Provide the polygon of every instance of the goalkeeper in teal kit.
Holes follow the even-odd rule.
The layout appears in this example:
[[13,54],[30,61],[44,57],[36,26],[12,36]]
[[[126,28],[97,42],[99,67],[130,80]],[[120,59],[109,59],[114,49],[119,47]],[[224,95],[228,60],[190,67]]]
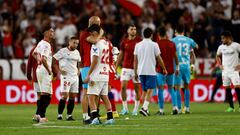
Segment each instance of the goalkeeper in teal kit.
[[176,27],[176,37],[171,40],[175,43],[179,61],[179,67],[175,67],[178,68],[180,68],[178,77],[177,75],[175,75],[174,82],[176,91],[177,103],[178,108],[179,112],[180,113],[182,109],[181,106],[181,95],[180,88],[183,80],[184,88],[184,105],[185,107],[183,112],[188,113],[190,113],[190,93],[189,89],[190,77],[190,54],[192,49],[197,48],[198,48],[198,46],[194,40],[188,37],[184,36],[184,26],[180,25]]

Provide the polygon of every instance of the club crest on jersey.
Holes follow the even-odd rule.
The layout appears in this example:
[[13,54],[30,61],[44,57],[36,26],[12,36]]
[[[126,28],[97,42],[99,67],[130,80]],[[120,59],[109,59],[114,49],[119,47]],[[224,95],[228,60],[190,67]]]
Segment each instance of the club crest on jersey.
[[98,49],[99,48],[93,48],[93,52],[96,53],[97,53]]
[[103,73],[101,70],[100,74],[104,75],[108,75],[110,73],[107,72],[107,68],[105,67],[103,67]]

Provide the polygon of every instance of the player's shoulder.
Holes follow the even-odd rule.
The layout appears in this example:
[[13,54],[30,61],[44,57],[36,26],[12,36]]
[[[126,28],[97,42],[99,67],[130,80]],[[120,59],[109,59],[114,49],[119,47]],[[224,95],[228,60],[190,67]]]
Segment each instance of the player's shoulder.
[[174,42],[170,40],[166,40],[166,44],[167,42],[168,46],[173,47],[175,47],[175,43]]
[[62,48],[58,51],[67,51],[69,49],[66,47]]
[[232,42],[232,45],[235,46],[239,46],[240,44],[236,42]]
[[124,46],[125,44],[126,43],[130,40],[126,37],[125,37],[123,38],[122,38],[121,42]]
[[190,40],[188,41],[192,42],[195,40],[193,38],[185,36],[187,40]]
[[176,41],[178,38],[178,36],[176,36],[170,40],[173,42],[177,42]]
[[220,44],[218,48],[220,49],[226,47],[225,45],[221,44]]
[[96,46],[100,45],[104,45],[108,43],[109,42],[105,39],[101,39],[95,44]]
[[142,41],[142,38],[140,36],[136,36],[135,41],[138,42]]
[[84,34],[88,34],[90,33],[86,30],[88,29],[83,29],[85,30],[80,31],[80,34],[86,35]]
[[48,47],[48,48],[51,47],[50,43],[46,41],[42,40],[38,43],[39,48],[40,47],[45,47],[43,48]]
[[90,34],[87,30],[83,30],[81,31],[80,32],[80,38],[84,38],[90,35]]
[[78,50],[76,48],[74,51],[74,55],[75,54],[79,55],[80,54]]

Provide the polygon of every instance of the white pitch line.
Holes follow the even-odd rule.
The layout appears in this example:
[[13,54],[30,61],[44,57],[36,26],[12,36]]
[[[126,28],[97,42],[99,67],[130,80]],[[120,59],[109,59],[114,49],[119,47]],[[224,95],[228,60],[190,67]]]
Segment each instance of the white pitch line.
[[[123,128],[119,128],[122,126],[120,125],[111,125],[105,126],[101,125],[89,126],[65,126],[49,125],[43,124],[45,125],[36,125],[37,128],[57,128],[74,129],[85,129],[90,130],[88,129],[96,130],[100,130],[98,129],[105,130],[123,130]],[[136,128],[132,126],[126,129],[137,130],[135,129],[140,130],[153,130],[170,131],[174,130],[179,131],[191,131],[195,129],[183,128],[179,129],[173,128],[160,128],[162,127],[156,128],[148,128],[138,127]],[[202,128],[200,129],[196,130],[198,131],[222,131],[225,129],[219,128]],[[30,126],[28,127],[7,127],[5,128],[18,129],[30,129],[34,127]],[[110,127],[111,128],[106,128],[106,127]],[[126,128],[125,126],[124,128]]]
[[[100,125],[84,126],[65,126],[49,125],[35,125],[39,128],[61,128],[76,129],[88,129],[88,130],[90,129],[97,130],[95,129],[100,130],[98,129],[106,130],[110,130],[117,129],[122,130],[123,128],[119,128],[124,126],[119,125]],[[141,128],[137,125],[132,125],[130,129],[134,129],[145,130],[143,129],[148,130],[157,130],[160,128]],[[135,126],[137,126],[137,128],[132,128]],[[105,128],[108,127],[110,128]],[[127,124],[126,126],[128,126]],[[127,127],[123,127],[125,128]]]

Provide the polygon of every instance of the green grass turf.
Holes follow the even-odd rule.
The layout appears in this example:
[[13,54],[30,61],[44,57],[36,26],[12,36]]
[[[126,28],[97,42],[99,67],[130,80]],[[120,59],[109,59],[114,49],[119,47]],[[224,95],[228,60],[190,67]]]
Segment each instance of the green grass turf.
[[[171,104],[166,104],[165,108],[166,112],[166,116],[155,116],[154,114],[158,109],[157,104],[151,104],[150,109],[151,117],[144,117],[140,115],[133,117],[129,114],[128,116],[123,116],[116,120],[114,125],[109,126],[104,125],[94,126],[84,126],[82,123],[82,119],[81,106],[76,103],[74,112],[73,116],[77,120],[73,122],[65,121],[66,120],[58,121],[56,120],[57,114],[57,105],[50,105],[47,111],[47,116],[50,122],[43,124],[37,124],[32,122],[32,117],[35,111],[35,105],[0,105],[0,135],[66,135],[77,134],[82,135],[87,134],[110,135],[131,135],[129,134],[138,135],[147,135],[151,134],[166,135],[196,135],[236,135],[240,134],[240,112],[238,112],[238,108],[236,108],[236,112],[232,113],[226,113],[223,111],[227,108],[227,104],[215,103],[192,103],[191,108],[192,114],[183,114],[175,116],[170,114]],[[102,106],[101,112],[104,113],[105,111]],[[119,104],[118,109],[120,112],[121,107]],[[130,110],[132,110],[133,105],[130,105]],[[124,119],[129,116],[129,121]],[[65,117],[66,109],[65,107],[64,115]]]

